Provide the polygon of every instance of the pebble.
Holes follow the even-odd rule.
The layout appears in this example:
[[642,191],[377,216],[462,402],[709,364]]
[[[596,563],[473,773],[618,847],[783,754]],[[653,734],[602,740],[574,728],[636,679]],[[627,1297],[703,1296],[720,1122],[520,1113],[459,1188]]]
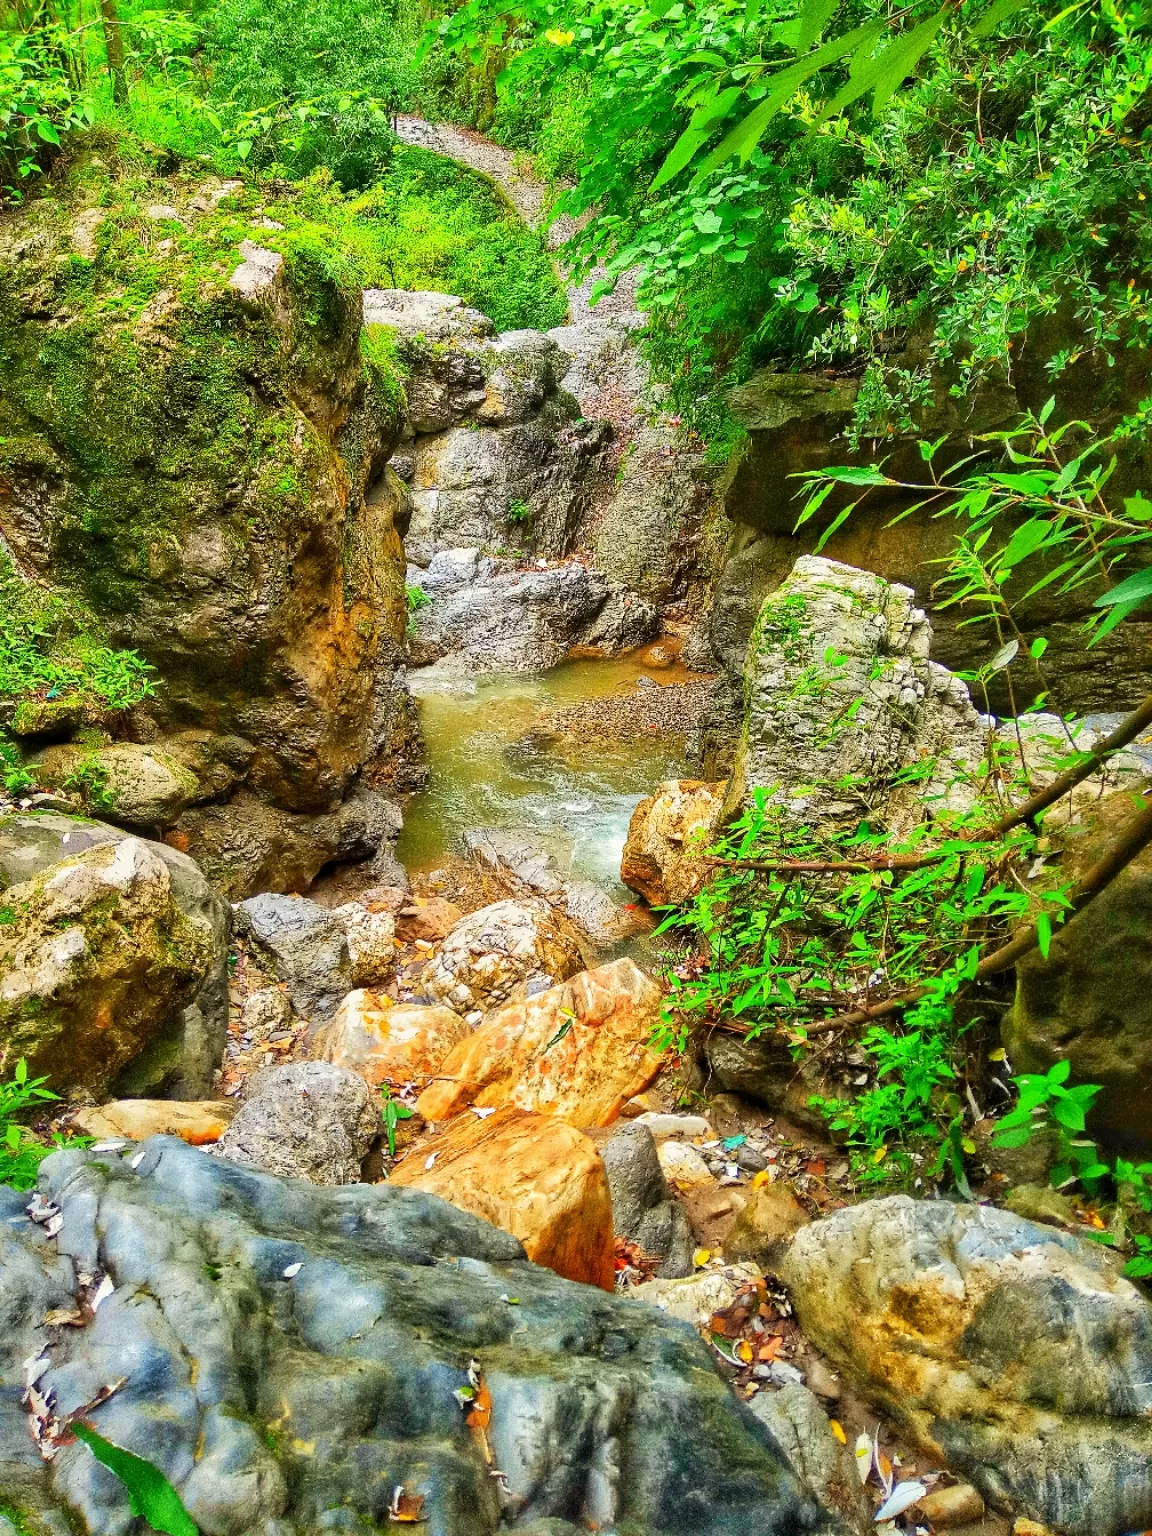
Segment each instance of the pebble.
[[842,1387],[839,1379],[821,1359],[815,1359],[807,1365],[807,1385],[818,1396],[828,1401],[835,1402],[841,1397]]
[[937,1488],[920,1501],[916,1509],[917,1519],[922,1518],[935,1528],[947,1528],[952,1526],[968,1524],[982,1519],[984,1512],[984,1501],[975,1487],[965,1483]]
[[711,1135],[712,1128],[708,1121],[700,1116],[653,1112],[647,1112],[636,1117],[636,1123],[646,1125],[657,1142],[673,1139],[692,1140],[696,1138]]
[[753,1174],[765,1170],[768,1166],[768,1160],[766,1156],[755,1148],[745,1144],[739,1148],[736,1155],[736,1161],[740,1169]]

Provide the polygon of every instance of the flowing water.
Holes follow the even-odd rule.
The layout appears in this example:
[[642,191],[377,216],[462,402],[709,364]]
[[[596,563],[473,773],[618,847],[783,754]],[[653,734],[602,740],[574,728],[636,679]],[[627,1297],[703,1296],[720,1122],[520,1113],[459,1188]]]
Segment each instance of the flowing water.
[[441,676],[431,669],[409,676],[421,718],[431,779],[405,809],[405,825],[396,851],[410,870],[429,870],[458,848],[461,834],[469,828],[488,826],[522,830],[557,856],[562,872],[591,880],[617,895],[626,894],[619,882],[620,858],[634,806],[662,780],[684,775],[683,741],[664,737],[591,746],[549,736],[542,728],[545,711],[633,690],[642,675],[664,684],[680,678],[671,672],[651,673],[636,656],[570,660],[547,672],[471,678]]

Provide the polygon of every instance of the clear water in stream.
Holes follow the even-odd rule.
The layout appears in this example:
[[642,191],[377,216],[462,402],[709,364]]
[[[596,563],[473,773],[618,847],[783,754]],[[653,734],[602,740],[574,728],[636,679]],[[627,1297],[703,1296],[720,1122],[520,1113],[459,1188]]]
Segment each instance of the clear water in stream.
[[652,673],[635,657],[571,660],[547,672],[476,678],[448,678],[430,670],[411,673],[410,682],[418,703],[430,774],[429,784],[409,802],[397,853],[409,870],[429,870],[459,848],[460,835],[467,829],[486,826],[523,830],[555,854],[563,872],[591,880],[620,897],[626,893],[619,882],[620,859],[633,807],[663,779],[685,774],[682,743],[660,738],[629,743],[588,745],[534,739],[542,724],[542,712],[632,689],[641,675],[663,683],[675,680],[670,672]]

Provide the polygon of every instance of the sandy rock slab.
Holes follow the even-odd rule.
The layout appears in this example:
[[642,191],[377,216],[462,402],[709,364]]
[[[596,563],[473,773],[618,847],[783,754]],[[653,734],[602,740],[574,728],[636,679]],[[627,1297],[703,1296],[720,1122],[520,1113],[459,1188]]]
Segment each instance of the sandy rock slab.
[[1105,1248],[995,1208],[913,1200],[898,1196],[851,1206],[798,1232],[781,1269],[805,1333],[865,1396],[892,1416],[919,1444],[973,1484],[989,1504],[1071,1536],[1118,1536],[1152,1527],[1152,1304],[1119,1270],[1119,1262]]
[[[130,1154],[59,1152],[42,1165],[42,1193],[60,1208],[60,1231],[54,1238],[25,1216],[28,1195],[0,1190],[0,1487],[36,1531],[122,1536],[134,1528],[125,1488],[75,1440],[42,1461],[20,1404],[24,1361],[43,1351],[45,1312],[76,1306],[76,1269],[108,1277],[114,1286],[87,1327],[62,1328],[37,1385],[61,1415],[81,1408],[101,1383],[126,1380],[89,1418],[105,1438],[154,1462],[172,1483],[203,1536],[392,1529],[387,1509],[398,1486],[417,1504],[426,1536],[495,1536],[496,1531],[583,1536],[592,1528],[674,1536],[832,1536],[837,1527],[801,1484],[767,1431],[732,1397],[698,1338],[645,1305],[569,1282],[530,1263],[517,1239],[425,1192],[385,1184],[325,1190],[230,1163],[168,1138],[154,1138]],[[492,1397],[485,1437],[469,1426],[456,1394],[468,1386],[470,1362]]]
[[139,1099],[127,1099],[107,1103],[97,1108],[80,1110],[72,1118],[72,1123],[80,1133],[98,1140],[121,1137],[131,1141],[143,1141],[154,1135],[173,1135],[195,1147],[217,1142],[235,1118],[241,1106],[235,1100],[215,1100],[192,1102]]
[[392,1170],[390,1183],[435,1194],[521,1239],[529,1259],[565,1277],[612,1291],[614,1282],[612,1206],[605,1167],[593,1143],[573,1127],[556,1118],[505,1107],[482,1117],[468,1111]]
[[608,1126],[618,1115],[622,1104],[653,1082],[664,1061],[647,1043],[659,1015],[662,992],[630,959],[624,958],[578,975],[535,996],[502,1009],[453,1050],[442,1063],[436,1080],[421,1096],[416,1107],[427,1121],[445,1121],[469,1106],[494,1107],[506,1104],[559,1117],[578,1127]]
[[328,1024],[319,1029],[312,1042],[311,1056],[357,1073],[371,1086],[429,1082],[453,1047],[472,1035],[471,1029],[459,1014],[448,1008],[391,1004],[370,990],[359,989],[349,994]]

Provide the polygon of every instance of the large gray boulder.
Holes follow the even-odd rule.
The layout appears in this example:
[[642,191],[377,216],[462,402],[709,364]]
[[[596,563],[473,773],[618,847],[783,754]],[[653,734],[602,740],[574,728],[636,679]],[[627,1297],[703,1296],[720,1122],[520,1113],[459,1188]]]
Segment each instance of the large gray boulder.
[[[196,1100],[210,1096],[227,1035],[229,910],[191,858],[163,843],[148,841],[101,822],[46,811],[0,817],[0,904],[13,910],[17,920],[0,928],[4,949],[0,1069],[24,1055],[32,1071],[49,1074],[53,1090],[107,1097],[165,1097]],[[130,842],[133,850],[116,863],[117,851]]]
[[361,1075],[323,1061],[304,1061],[261,1070],[248,1079],[243,1106],[216,1146],[220,1156],[272,1173],[324,1185],[352,1184],[360,1179],[361,1165],[381,1124],[379,1107]]
[[648,1126],[632,1122],[624,1124],[600,1148],[608,1179],[615,1232],[635,1242],[646,1255],[658,1255],[662,1261],[656,1272],[660,1278],[681,1278],[692,1274],[693,1236],[683,1207],[674,1199],[664,1177],[652,1131]]
[[[525,1262],[520,1242],[431,1195],[379,1185],[328,1190],[264,1175],[160,1137],[118,1154],[56,1153],[42,1167],[42,1193],[61,1210],[55,1238],[23,1216],[26,1197],[0,1196],[0,1501],[18,1509],[36,1536],[81,1529],[93,1536],[125,1536],[134,1528],[125,1487],[73,1439],[42,1461],[22,1401],[27,1360],[37,1361],[37,1391],[62,1416],[82,1408],[105,1384],[123,1383],[86,1417],[105,1438],[152,1461],[171,1481],[204,1536],[315,1536],[334,1530],[384,1527],[396,1488],[421,1501],[427,1536],[484,1536],[499,1529],[572,1536],[592,1526],[657,1536],[831,1536],[836,1527],[790,1470],[773,1439],[716,1375],[700,1339],[655,1309],[567,1281]],[[90,1287],[106,1274],[115,1286],[87,1326],[56,1329],[41,1321],[51,1309],[76,1307],[81,1273]],[[493,1399],[487,1429],[470,1427],[456,1394],[468,1388],[471,1367]]]
[[1103,1247],[998,1209],[897,1196],[849,1207],[805,1228],[795,1237],[782,1268],[804,1331],[863,1394],[897,1421],[916,1442],[974,1483],[988,1503],[1041,1522],[1067,1536],[1117,1536],[1152,1526],[1152,1304],[1120,1271],[1120,1261]]
[[240,903],[235,910],[236,930],[253,940],[260,955],[267,961],[280,981],[286,982],[294,1009],[301,1018],[316,1021],[330,1017],[355,984],[345,922],[328,909],[304,898],[264,893]]
[[[768,789],[785,814],[807,825],[834,827],[859,820],[866,807],[899,832],[922,818],[924,800],[938,807],[964,808],[974,797],[969,777],[984,757],[984,731],[961,680],[928,658],[932,630],[925,613],[914,606],[914,592],[867,572],[814,555],[798,558],[790,577],[765,600],[749,644],[744,673],[744,720],[726,801],[728,810],[744,805],[756,787]],[[898,788],[892,784],[898,772],[925,759],[935,759],[935,771],[928,781]]]

